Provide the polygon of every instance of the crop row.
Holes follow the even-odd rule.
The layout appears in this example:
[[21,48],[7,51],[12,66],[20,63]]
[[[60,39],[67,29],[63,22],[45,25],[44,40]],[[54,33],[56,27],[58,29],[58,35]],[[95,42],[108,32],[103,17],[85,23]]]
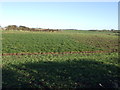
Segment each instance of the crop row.
[[68,52],[73,51],[71,52],[80,51],[88,51],[107,50],[111,48],[116,49],[119,47],[114,45],[118,45],[117,37],[101,37],[99,34],[98,36],[94,35],[79,34],[59,33],[34,33],[24,32],[22,33],[3,33],[2,45],[3,47],[2,53],[37,53],[54,52]]
[[91,88],[89,87],[96,88],[114,88],[114,83],[116,82],[120,83],[118,79],[120,76],[118,72],[118,71],[120,68],[118,62],[118,54],[116,53],[97,53],[93,54],[94,53],[87,55],[88,54],[82,55],[84,54],[75,54],[58,56],[56,55],[33,55],[27,56],[29,55],[19,56],[3,56],[3,62],[2,66],[3,82],[3,87],[10,88],[41,88],[45,89],[47,88],[51,89],[58,88],[75,88],[73,89],[80,88]]

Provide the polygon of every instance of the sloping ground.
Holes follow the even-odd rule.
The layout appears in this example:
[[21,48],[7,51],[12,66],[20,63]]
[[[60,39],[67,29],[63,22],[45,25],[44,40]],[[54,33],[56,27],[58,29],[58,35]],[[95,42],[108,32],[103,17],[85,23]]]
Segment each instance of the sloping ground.
[[[117,47],[117,36],[104,34],[104,35],[99,34],[79,33],[60,32],[58,33],[38,32],[40,33],[34,32],[17,32],[13,33],[3,33],[2,43],[3,47],[2,58],[2,62],[3,88],[36,88],[49,89],[53,90],[55,88],[74,88],[72,89],[81,88],[118,88],[120,84],[120,79],[119,81],[120,76],[118,71],[120,68],[120,66],[118,62],[119,56],[118,58]],[[109,48],[115,49],[115,51],[114,52]],[[29,54],[36,54],[34,55],[27,55]],[[116,45],[116,47],[112,46]],[[98,47],[96,46],[99,45]],[[15,55],[10,55],[13,54]]]
[[102,53],[96,54],[98,53],[93,53],[91,54],[67,54],[60,56],[62,55],[33,55],[27,56],[29,55],[19,56],[3,56],[3,67],[2,71],[3,77],[3,88],[41,88],[45,89],[64,88],[74,88],[72,89],[81,88],[116,88],[120,84],[119,80],[120,76],[118,72],[118,71],[120,68],[119,64],[118,63],[118,54],[116,53]]
[[3,36],[2,44],[3,48],[1,49],[3,49],[2,53],[39,53],[56,52],[71,52],[92,51],[108,51],[112,48],[118,50],[118,37],[116,36],[110,36],[98,34],[80,33],[63,33],[65,32],[57,33],[47,33],[49,32],[44,33],[40,33],[24,32],[18,32],[18,31],[15,33],[9,33],[11,34],[3,33],[2,37]]

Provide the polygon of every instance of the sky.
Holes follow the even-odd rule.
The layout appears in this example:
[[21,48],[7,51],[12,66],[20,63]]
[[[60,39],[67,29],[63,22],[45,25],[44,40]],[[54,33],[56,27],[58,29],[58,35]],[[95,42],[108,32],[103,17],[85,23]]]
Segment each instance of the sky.
[[19,26],[20,25],[37,28],[41,28],[60,29],[75,29],[86,30],[97,29],[101,30],[106,29],[118,29],[118,2],[4,2],[0,3],[1,9],[0,15],[1,13],[0,24],[3,28],[4,27],[8,25],[15,25]]

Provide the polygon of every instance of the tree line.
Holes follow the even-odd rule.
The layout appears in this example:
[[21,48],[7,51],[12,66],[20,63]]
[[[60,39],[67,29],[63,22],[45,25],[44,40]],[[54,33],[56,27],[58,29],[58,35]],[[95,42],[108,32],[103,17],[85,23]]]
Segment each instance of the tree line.
[[57,29],[48,29],[36,28],[32,28],[24,26],[11,25],[7,25],[9,26],[6,26],[4,30],[16,30],[29,31],[50,31],[48,32],[60,31]]
[[11,25],[9,25],[5,27],[5,30],[32,30],[36,28],[31,28],[24,26]]

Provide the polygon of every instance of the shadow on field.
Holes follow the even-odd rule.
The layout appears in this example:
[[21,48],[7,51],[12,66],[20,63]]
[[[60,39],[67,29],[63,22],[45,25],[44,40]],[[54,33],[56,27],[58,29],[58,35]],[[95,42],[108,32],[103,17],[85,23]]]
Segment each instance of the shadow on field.
[[[3,88],[42,88],[47,89],[58,88],[62,87],[63,88],[92,88],[113,88],[117,86],[117,85],[118,75],[119,77],[117,70],[120,69],[120,68],[110,65],[104,64],[102,62],[98,62],[91,60],[81,59],[83,60],[67,60],[63,62],[53,62],[48,61],[44,62],[42,61],[31,63],[30,62],[28,63],[17,65],[9,65],[9,67],[5,68],[3,68]],[[10,67],[12,68],[9,68]]]

